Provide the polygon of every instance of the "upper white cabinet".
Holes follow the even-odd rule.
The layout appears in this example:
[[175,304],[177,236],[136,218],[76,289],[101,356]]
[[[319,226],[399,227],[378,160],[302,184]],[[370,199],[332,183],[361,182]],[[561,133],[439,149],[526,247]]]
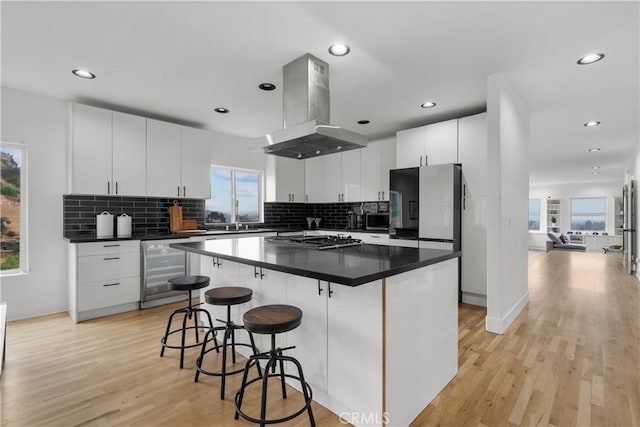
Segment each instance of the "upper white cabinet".
[[211,198],[210,170],[211,164],[211,156],[210,152],[211,142],[211,136],[210,132],[200,129],[181,126],[181,144],[180,169],[181,175],[182,197],[205,199]]
[[146,126],[144,118],[80,104],[70,104],[70,192],[78,194],[123,195],[145,196],[145,146]]
[[397,168],[406,168],[419,166],[452,163],[458,163],[458,120],[454,119],[447,121],[433,124],[412,129],[405,130],[397,132]]
[[363,149],[358,149],[345,152],[321,156],[305,160],[305,176],[306,196],[305,201],[312,202],[340,202],[361,201],[361,179],[360,175],[361,165],[360,153]]
[[362,201],[384,201],[388,200],[389,186],[389,170],[395,168],[396,160],[396,147],[395,138],[384,140],[369,143],[367,147],[361,150],[361,197]]
[[149,119],[147,120],[147,195],[157,197],[179,197],[182,195],[181,188],[181,171],[180,158],[181,154],[180,137],[180,126],[175,124]]
[[147,119],[147,195],[155,197],[175,197],[210,198],[210,136],[207,131],[185,127],[174,124],[151,119]]
[[305,161],[271,155],[267,156],[266,167],[266,202],[305,202]]

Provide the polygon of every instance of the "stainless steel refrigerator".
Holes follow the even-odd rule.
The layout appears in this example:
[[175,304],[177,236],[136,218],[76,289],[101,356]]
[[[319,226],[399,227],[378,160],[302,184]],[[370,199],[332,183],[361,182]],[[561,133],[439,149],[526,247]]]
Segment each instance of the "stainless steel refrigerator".
[[420,247],[429,248],[461,250],[461,166],[457,164],[441,164],[414,168],[396,169],[390,171],[390,237],[396,239],[418,240]]

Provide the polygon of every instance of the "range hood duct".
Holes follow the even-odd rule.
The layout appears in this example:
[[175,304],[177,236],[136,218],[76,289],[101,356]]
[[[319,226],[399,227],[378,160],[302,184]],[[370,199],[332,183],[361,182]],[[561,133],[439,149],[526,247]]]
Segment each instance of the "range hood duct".
[[302,159],[367,147],[367,137],[343,128],[329,124],[330,112],[329,64],[309,54],[305,54],[283,67],[283,130],[269,134],[251,141],[250,146],[252,150],[259,150],[265,153],[296,159]]

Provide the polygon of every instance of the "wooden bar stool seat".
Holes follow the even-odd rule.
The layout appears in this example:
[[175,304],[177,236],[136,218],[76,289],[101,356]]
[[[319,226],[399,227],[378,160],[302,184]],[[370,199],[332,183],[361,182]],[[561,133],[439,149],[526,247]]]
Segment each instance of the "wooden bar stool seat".
[[[243,346],[251,348],[254,355],[258,353],[252,333],[248,332],[250,344],[244,343],[236,343],[236,339],[235,334],[236,330],[244,330],[244,326],[235,324],[231,319],[231,306],[245,303],[251,301],[253,292],[250,288],[242,287],[225,286],[210,289],[205,292],[205,302],[208,304],[227,307],[227,320],[215,319],[225,325],[224,326],[212,327],[206,332],[203,342],[200,355],[196,361],[196,370],[194,382],[198,382],[200,373],[207,375],[221,377],[221,387],[220,398],[224,401],[226,376],[236,374],[244,371],[244,368],[229,371],[227,365],[227,348],[231,347],[232,364],[236,364],[236,346]],[[220,371],[208,371],[203,368],[203,362],[206,355],[210,352],[215,350],[219,354],[222,347],[222,359]],[[224,336],[221,347],[217,342],[216,338],[217,331],[224,331]],[[207,344],[212,338],[216,346],[208,349]],[[255,362],[260,378],[262,373],[258,362]]]
[[[236,408],[235,419],[241,417],[251,422],[260,424],[261,426],[289,421],[307,411],[311,426],[316,426],[311,406],[312,400],[312,389],[304,379],[303,370],[296,358],[285,356],[282,352],[296,347],[277,348],[275,338],[276,334],[287,332],[296,328],[301,324],[303,313],[299,308],[289,305],[265,305],[247,311],[243,316],[244,326],[247,331],[259,334],[269,334],[271,338],[271,350],[251,356],[245,366],[241,386],[235,397],[235,404]],[[286,399],[285,377],[299,381],[303,390],[304,406],[291,414],[281,418],[271,419],[266,419],[266,409],[268,381],[269,377],[280,377],[282,398]],[[260,415],[260,419],[244,413],[241,408],[246,389],[253,383],[262,381]],[[251,364],[260,360],[266,360],[263,376],[247,381],[248,374]],[[296,367],[298,375],[286,374],[284,368],[284,362],[292,363]],[[279,365],[279,374],[275,369]]]
[[[180,349],[180,367],[182,370],[184,363],[184,349],[201,346],[198,333],[200,329],[206,329],[213,328],[213,324],[209,311],[196,307],[201,304],[194,305],[192,301],[192,291],[209,286],[210,280],[207,276],[196,276],[186,276],[176,277],[168,280],[170,290],[179,291],[188,291],[188,306],[176,310],[170,315],[164,336],[161,340],[161,351],[160,356],[163,357],[166,348],[175,349]],[[171,334],[181,332],[181,341],[180,345],[171,345],[166,342]],[[184,314],[181,328],[171,330],[173,318],[178,314]],[[186,343],[186,333],[188,329],[194,329],[195,335],[195,343]],[[198,325],[198,313],[204,313],[208,320],[209,326],[204,325],[202,326]],[[194,326],[187,327],[187,320],[194,319]]]

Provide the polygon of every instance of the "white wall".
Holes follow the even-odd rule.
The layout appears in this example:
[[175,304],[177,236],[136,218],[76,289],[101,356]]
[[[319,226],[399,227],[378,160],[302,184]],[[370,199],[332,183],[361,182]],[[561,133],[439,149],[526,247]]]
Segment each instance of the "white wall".
[[56,99],[2,87],[1,92],[1,136],[3,141],[24,143],[27,147],[28,165],[28,219],[29,271],[26,275],[2,277],[2,299],[7,302],[8,319],[12,320],[67,310],[67,268],[66,243],[63,239],[63,216],[62,195],[66,188],[66,162],[67,102]]
[[498,73],[488,76],[487,83],[488,146],[489,171],[488,175],[487,240],[487,307],[486,330],[496,333],[503,333],[528,302],[527,227],[528,219],[529,165],[528,161],[529,141],[529,111],[506,81],[504,74]]
[[212,132],[213,136],[213,146],[211,150],[211,163],[215,165],[257,170],[265,171],[266,160],[266,156],[263,152],[249,151],[249,139],[242,137],[216,132]]

